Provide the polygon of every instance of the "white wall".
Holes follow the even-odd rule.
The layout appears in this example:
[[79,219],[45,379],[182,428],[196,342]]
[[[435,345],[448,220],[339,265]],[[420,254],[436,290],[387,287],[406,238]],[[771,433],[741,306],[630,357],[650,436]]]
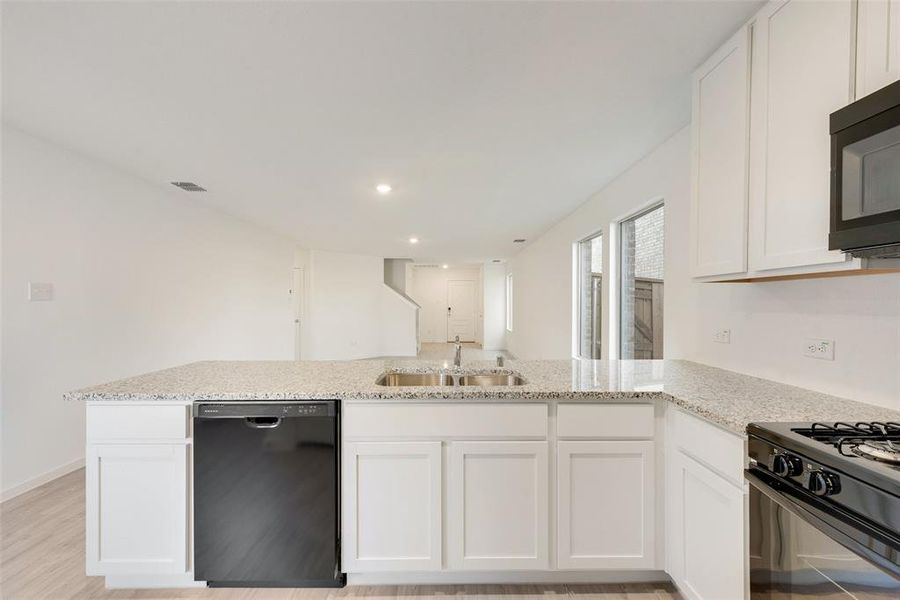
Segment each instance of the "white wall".
[[483,319],[484,323],[483,346],[486,350],[506,350],[505,327],[505,282],[506,266],[502,264],[486,264],[483,268],[483,294],[484,298]]
[[[609,290],[610,224],[613,220],[619,219],[660,198],[666,202],[666,281],[684,276],[688,264],[681,264],[686,258],[687,239],[681,232],[672,230],[679,217],[669,218],[669,204],[678,205],[687,199],[688,190],[689,159],[685,149],[690,137],[686,128],[668,140],[653,152],[594,195],[583,205],[517,254],[508,266],[514,281],[513,333],[507,334],[508,349],[519,358],[568,358],[572,356],[573,311],[573,243],[599,231],[603,230],[603,283],[604,303],[609,307]],[[683,324],[669,317],[682,302],[683,293],[667,288],[665,296],[666,325],[665,355],[684,354],[684,341],[690,338]],[[609,357],[609,316],[605,310],[602,325],[604,358]]]
[[406,294],[407,290],[406,282],[407,278],[407,267],[413,262],[412,259],[394,258],[384,258],[384,283],[401,293]]
[[384,283],[384,259],[376,256],[316,250],[309,250],[308,326],[304,356],[314,360],[343,360],[385,356],[416,356],[415,306]]
[[479,343],[483,342],[483,308],[482,275],[480,266],[451,266],[447,270],[437,267],[413,266],[411,286],[407,293],[421,306],[420,315],[420,333],[422,342],[447,342],[447,323],[448,281],[473,281],[475,285],[475,341]]
[[[75,465],[84,456],[84,405],[61,401],[63,391],[202,359],[291,359],[293,343],[292,322],[288,290],[295,246],[294,242],[204,206],[199,200],[170,186],[145,182],[104,164],[5,126],[3,130],[2,231],[2,398],[2,488],[5,495],[57,469]],[[54,283],[56,298],[50,302],[27,302],[25,289],[29,281]]]
[[384,283],[381,292],[382,303],[380,316],[381,332],[381,341],[380,356],[414,356],[418,353],[417,332],[417,318],[419,308],[409,299]]
[[374,256],[316,250],[310,250],[310,288],[309,292],[310,358],[316,360],[355,359],[381,355],[382,342],[380,318],[384,272],[383,258]]
[[[665,323],[665,357],[684,358],[900,410],[900,274],[742,284],[704,284],[692,282],[689,271],[689,132],[686,127],[590,198],[584,205],[527,247],[509,264],[515,282],[514,332],[508,336],[510,351],[521,358],[560,358],[572,356],[572,292],[571,243],[596,229],[608,229],[610,222],[660,196],[666,202]],[[801,346],[805,337],[835,339],[836,359],[829,362],[802,357]],[[712,331],[721,328],[731,328],[731,345],[712,343]],[[604,235],[604,272],[609,274],[610,236]],[[604,316],[604,337],[608,334],[608,314]]]

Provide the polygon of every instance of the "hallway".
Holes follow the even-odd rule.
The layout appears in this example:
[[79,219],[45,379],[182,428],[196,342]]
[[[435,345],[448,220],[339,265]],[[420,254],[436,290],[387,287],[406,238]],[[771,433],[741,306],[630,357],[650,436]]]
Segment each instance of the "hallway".
[[[463,362],[467,361],[482,360],[494,360],[498,355],[503,356],[505,360],[513,360],[514,358],[511,354],[504,350],[484,350],[479,343],[462,343],[462,358]],[[455,345],[449,342],[447,343],[422,343],[417,358],[423,360],[453,360],[455,351]]]

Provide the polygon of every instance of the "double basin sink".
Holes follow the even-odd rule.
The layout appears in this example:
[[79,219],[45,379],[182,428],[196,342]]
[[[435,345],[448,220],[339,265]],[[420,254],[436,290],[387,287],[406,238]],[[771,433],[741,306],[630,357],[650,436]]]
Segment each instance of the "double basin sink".
[[381,375],[376,381],[377,385],[390,387],[413,386],[479,386],[483,387],[492,386],[515,386],[522,385],[527,382],[521,376],[514,373],[461,374],[441,373],[417,373],[389,372]]

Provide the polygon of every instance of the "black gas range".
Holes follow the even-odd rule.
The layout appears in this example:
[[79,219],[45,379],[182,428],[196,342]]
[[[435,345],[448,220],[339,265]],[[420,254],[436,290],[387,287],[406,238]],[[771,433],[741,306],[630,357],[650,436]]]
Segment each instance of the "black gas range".
[[760,423],[747,426],[749,465],[746,476],[751,485],[750,504],[750,571],[752,597],[808,597],[833,593],[858,598],[900,597],[900,422],[795,423]]

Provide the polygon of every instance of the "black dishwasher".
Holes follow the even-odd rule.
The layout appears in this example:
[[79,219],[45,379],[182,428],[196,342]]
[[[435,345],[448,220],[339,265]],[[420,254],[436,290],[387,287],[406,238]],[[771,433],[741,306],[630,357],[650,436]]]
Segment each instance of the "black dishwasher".
[[194,406],[194,553],[195,579],[214,587],[340,587],[346,582],[339,565],[339,402],[329,401],[245,402],[202,402]]

